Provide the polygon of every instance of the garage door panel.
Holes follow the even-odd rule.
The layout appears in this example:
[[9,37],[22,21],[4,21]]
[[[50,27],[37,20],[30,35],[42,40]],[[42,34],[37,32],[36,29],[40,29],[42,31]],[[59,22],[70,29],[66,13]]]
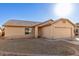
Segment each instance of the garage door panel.
[[67,28],[59,27],[61,28],[57,27],[59,28],[56,27],[54,33],[55,31],[54,36],[56,38],[64,38],[71,37],[71,28]]

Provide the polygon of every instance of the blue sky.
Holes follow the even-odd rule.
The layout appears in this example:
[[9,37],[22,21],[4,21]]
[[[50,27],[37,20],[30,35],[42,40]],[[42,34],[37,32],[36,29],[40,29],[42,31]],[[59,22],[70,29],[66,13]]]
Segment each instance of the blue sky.
[[[48,4],[44,3],[38,3],[40,4],[36,3],[38,4],[34,3],[21,3],[17,4],[19,3],[14,4],[10,3],[0,3],[0,25],[3,25],[6,21],[11,19],[24,20],[37,21],[42,21],[40,22],[45,21],[49,19],[54,19],[55,20],[59,18],[60,17],[56,17],[58,16],[54,13],[54,9],[56,4],[54,4],[46,3]],[[67,17],[70,19],[72,20],[70,21],[79,22],[79,4],[73,4],[74,9],[73,7],[73,13]]]

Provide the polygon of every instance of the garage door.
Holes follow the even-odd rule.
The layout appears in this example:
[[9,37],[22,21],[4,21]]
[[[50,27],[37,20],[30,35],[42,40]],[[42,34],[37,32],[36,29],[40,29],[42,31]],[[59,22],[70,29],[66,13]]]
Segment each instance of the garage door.
[[65,27],[55,27],[54,33],[54,37],[57,38],[70,38],[72,35],[72,31],[71,33],[72,29],[71,28]]

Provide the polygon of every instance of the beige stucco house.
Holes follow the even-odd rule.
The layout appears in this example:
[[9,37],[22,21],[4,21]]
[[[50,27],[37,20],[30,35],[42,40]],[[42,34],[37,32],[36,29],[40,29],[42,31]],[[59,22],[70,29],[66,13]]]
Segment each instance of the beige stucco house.
[[61,18],[55,21],[53,20],[49,20],[44,22],[34,22],[30,21],[16,20],[10,20],[8,21],[3,25],[5,29],[5,37],[35,37],[36,38],[41,37],[50,39],[65,38],[73,38],[74,37],[74,33],[75,25],[69,20],[65,18]]

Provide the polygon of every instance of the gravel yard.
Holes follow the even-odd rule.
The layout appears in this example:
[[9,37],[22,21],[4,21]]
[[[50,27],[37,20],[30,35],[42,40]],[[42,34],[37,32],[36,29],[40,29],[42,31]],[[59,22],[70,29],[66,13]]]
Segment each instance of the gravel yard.
[[16,55],[17,56],[22,55],[27,56],[25,55],[30,55],[31,56],[32,55],[37,56],[35,55],[41,56],[45,55],[52,56],[63,56],[74,55],[78,55],[79,50],[79,46],[77,45],[72,44],[64,41],[54,41],[56,40],[52,41],[50,39],[50,41],[43,39],[6,39],[8,40],[4,39],[0,39],[0,55],[5,55],[3,56],[7,55],[5,56],[9,55],[10,56],[15,56]]

